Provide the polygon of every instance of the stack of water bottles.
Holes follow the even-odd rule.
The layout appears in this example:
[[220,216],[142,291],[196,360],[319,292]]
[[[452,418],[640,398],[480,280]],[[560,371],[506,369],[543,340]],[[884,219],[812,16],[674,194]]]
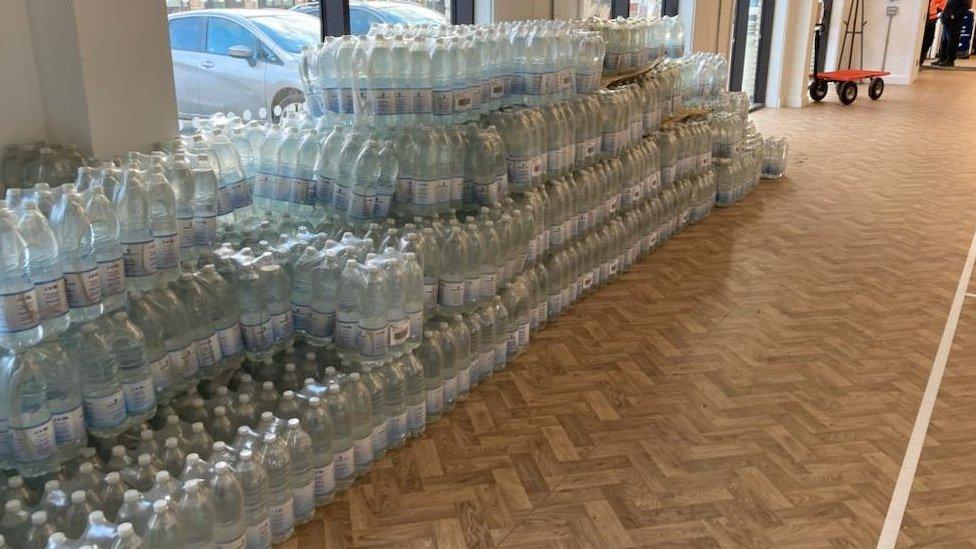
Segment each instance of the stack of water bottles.
[[[74,184],[9,189],[0,218],[6,288],[0,339],[7,352],[0,365],[0,452],[4,469],[19,471],[1,492],[0,532],[13,547],[132,544],[266,547],[285,538],[382,456],[463,400],[472,388],[522,354],[532,335],[580,299],[615,279],[675,233],[746,194],[758,180],[763,140],[741,114],[741,98],[721,91],[720,59],[703,55],[682,57],[661,34],[670,22],[614,22],[653,67],[631,83],[598,91],[589,75],[603,64],[603,39],[575,24],[532,22],[444,29],[378,26],[371,37],[338,39],[303,53],[309,112],[287,112],[275,124],[224,114],[191,122],[192,135],[114,161],[78,168]],[[449,118],[435,119],[375,106],[428,84],[387,77],[388,55],[405,55],[423,67],[437,58],[463,77],[449,85],[455,101]],[[458,111],[456,100],[495,88],[501,78],[502,100]],[[494,58],[516,60],[496,70]]]
[[683,29],[678,19],[670,17],[658,18],[618,18],[610,20],[593,17],[573,23],[577,27],[599,32],[604,41],[606,52],[603,65],[603,74],[612,75],[645,69],[658,63],[666,57],[679,58],[684,55],[684,44]]

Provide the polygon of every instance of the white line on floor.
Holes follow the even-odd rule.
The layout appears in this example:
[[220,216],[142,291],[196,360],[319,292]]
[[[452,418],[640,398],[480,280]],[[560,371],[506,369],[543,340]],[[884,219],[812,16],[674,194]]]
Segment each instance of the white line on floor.
[[976,259],[976,231],[972,240],[943,332],[940,343],[919,408],[916,419],[877,545],[879,549],[894,548],[902,522],[922,449],[957,327],[963,303]]

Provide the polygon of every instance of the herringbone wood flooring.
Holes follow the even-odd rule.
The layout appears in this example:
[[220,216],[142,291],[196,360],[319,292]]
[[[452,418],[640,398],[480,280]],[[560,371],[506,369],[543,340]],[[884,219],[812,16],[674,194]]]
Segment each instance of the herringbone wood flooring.
[[[927,71],[912,88],[890,87],[883,100],[842,107],[835,100],[798,110],[762,110],[754,116],[761,130],[788,136],[793,149],[788,180],[762,185],[754,195],[681,234],[617,282],[584,301],[534,339],[524,357],[474,391],[471,397],[416,440],[380,461],[374,471],[302,529],[284,547],[395,546],[405,547],[872,546],[876,542],[974,226],[974,169],[971,150],[976,138],[976,74]],[[905,519],[901,544],[960,543],[976,538],[976,403],[976,302],[965,308]]]

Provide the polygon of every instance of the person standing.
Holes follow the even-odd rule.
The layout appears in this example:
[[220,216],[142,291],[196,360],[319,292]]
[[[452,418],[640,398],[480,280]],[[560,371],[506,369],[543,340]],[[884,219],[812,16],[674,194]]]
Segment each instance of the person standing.
[[927,17],[924,29],[919,65],[923,64],[932,45],[934,40],[936,24],[939,18],[939,14],[944,10],[947,0],[929,0]]
[[948,0],[942,13],[941,18],[943,29],[942,48],[940,48],[940,59],[932,64],[933,66],[952,67],[955,63],[964,17],[971,8],[973,0]]

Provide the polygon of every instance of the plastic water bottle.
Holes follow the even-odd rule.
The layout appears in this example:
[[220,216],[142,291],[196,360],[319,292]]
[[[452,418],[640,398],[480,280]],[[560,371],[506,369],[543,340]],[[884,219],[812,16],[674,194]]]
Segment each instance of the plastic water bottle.
[[69,325],[68,306],[62,262],[58,242],[53,230],[35,202],[29,201],[24,204],[24,213],[17,228],[27,247],[28,255],[28,273],[35,287],[42,323],[45,338],[54,338],[66,331]]
[[107,519],[102,510],[94,510],[87,516],[87,523],[84,532],[81,537],[84,542],[89,543],[96,547],[106,546],[110,547],[116,536],[116,528],[114,524]]
[[109,330],[105,337],[108,347],[118,366],[118,371],[125,398],[126,412],[134,423],[144,422],[154,416],[156,411],[156,395],[152,370],[150,370],[144,337],[139,329],[129,318],[125,311],[120,311],[114,314],[107,326]]
[[46,397],[46,380],[34,352],[11,350],[0,362],[0,417],[7,432],[2,433],[10,445],[2,448],[4,461],[11,467],[30,477],[37,476],[56,470],[59,462],[53,421]]
[[166,280],[172,280],[178,271],[181,246],[181,227],[178,217],[177,203],[174,188],[161,172],[157,171],[150,176],[148,187],[148,199],[150,227],[156,250],[156,264],[158,270]]
[[326,398],[330,410],[333,423],[334,435],[332,443],[332,452],[335,466],[336,491],[344,490],[350,485],[355,477],[355,469],[354,448],[352,442],[352,414],[350,396],[347,385],[342,384],[340,378],[329,376],[327,368],[327,383],[329,388]]
[[255,360],[271,355],[274,347],[274,336],[271,319],[266,302],[266,290],[261,280],[252,267],[246,265],[239,274],[237,288],[237,300],[240,310],[241,323],[245,348],[250,359]]
[[76,539],[82,536],[87,527],[89,514],[95,510],[92,505],[87,499],[87,493],[83,490],[75,490],[70,495],[71,502],[65,513],[65,520],[61,530],[70,538]]
[[423,365],[423,373],[426,409],[425,418],[427,422],[435,421],[440,418],[444,405],[444,390],[442,378],[442,368],[445,360],[443,352],[434,331],[428,329],[424,334],[424,340],[416,352],[417,360]]
[[101,437],[113,436],[123,431],[127,425],[125,399],[119,376],[118,364],[109,352],[103,339],[94,323],[86,323],[66,334],[66,342],[72,347],[81,375],[81,386],[86,425],[93,435]]
[[221,371],[229,371],[239,366],[243,360],[244,354],[244,344],[240,321],[240,313],[234,293],[234,289],[217,271],[213,265],[206,265],[200,272],[198,282],[209,295],[213,308],[212,314],[215,331],[217,337],[222,358]]
[[348,259],[342,271],[338,286],[338,309],[336,315],[335,342],[340,354],[350,354],[358,348],[356,341],[359,323],[359,301],[364,283],[360,265],[355,259]]
[[212,379],[216,374],[222,358],[219,339],[216,333],[213,318],[214,305],[196,280],[192,273],[182,272],[173,287],[175,292],[186,306],[186,310],[190,321],[189,327],[196,350],[199,369],[199,376],[203,379]]
[[297,525],[308,523],[313,518],[315,511],[315,484],[314,471],[312,467],[312,441],[308,433],[301,427],[299,419],[293,418],[288,420],[285,435],[291,459],[292,468],[290,484],[293,500],[294,522]]
[[140,172],[131,168],[126,170],[122,185],[115,191],[114,202],[120,228],[120,240],[123,252],[125,276],[128,284],[137,289],[147,289],[153,285],[153,278],[157,271],[157,252],[149,221],[149,195],[139,176]]
[[248,549],[266,549],[271,547],[271,528],[269,518],[269,483],[268,476],[262,464],[255,458],[250,450],[245,449],[240,451],[236,471],[237,477],[242,487],[246,528],[246,539]]
[[107,474],[104,478],[102,489],[102,509],[108,519],[112,521],[116,521],[118,509],[122,506],[124,498],[125,486],[122,481],[120,472],[113,472]]
[[228,463],[224,461],[216,462],[210,484],[211,500],[214,513],[214,541],[219,548],[242,548],[245,543],[246,522],[245,513],[245,498],[242,485]]
[[4,292],[0,299],[0,345],[10,349],[27,347],[40,341],[42,335],[41,324],[41,315],[36,290],[29,274],[27,245],[18,232],[14,219],[0,216],[0,274],[0,283]]
[[280,443],[275,433],[266,433],[262,439],[261,452],[261,462],[267,474],[268,484],[268,507],[270,511],[271,539],[273,543],[279,543],[291,536],[294,528],[294,520],[293,493],[291,489],[292,465],[287,443]]
[[50,410],[56,444],[61,462],[75,458],[85,444],[87,436],[85,429],[79,374],[78,370],[56,338],[42,343],[33,349],[45,381],[47,403]]
[[125,291],[126,285],[123,252],[120,240],[120,224],[113,205],[100,188],[94,188],[87,204],[86,211],[94,232],[94,242],[98,263],[102,302],[106,312],[114,311],[124,306],[126,297]]
[[24,507],[24,503],[19,500],[10,500],[5,503],[3,516],[0,520],[0,533],[12,547],[21,547],[25,544],[28,531],[30,527],[30,516],[28,511]]
[[48,521],[48,517],[46,511],[37,511],[31,514],[31,525],[26,534],[23,547],[31,549],[44,549],[46,545],[48,538],[57,531],[55,526]]
[[335,488],[335,471],[332,453],[332,447],[334,432],[331,415],[319,397],[314,396],[309,399],[301,418],[301,425],[311,439],[311,463],[314,487],[314,498],[316,506],[322,506],[332,501]]
[[214,507],[210,500],[209,492],[205,487],[202,480],[194,478],[185,483],[177,508],[178,515],[183,524],[183,529],[186,535],[185,547],[196,549],[203,549],[212,547],[214,543],[215,517]]
[[197,156],[196,164],[191,171],[194,183],[192,203],[193,207],[193,243],[196,249],[195,254],[207,250],[216,242],[218,206],[217,201],[217,191],[218,183],[216,174],[208,156],[202,154]]
[[112,542],[111,549],[136,549],[142,547],[142,540],[136,532],[133,525],[128,522],[121,522],[116,529],[116,536],[114,541]]
[[183,518],[177,513],[175,504],[165,499],[158,499],[152,505],[152,514],[148,522],[143,540],[147,547],[174,549],[187,546],[188,541],[187,532],[187,527]]
[[56,480],[48,480],[44,486],[44,493],[42,498],[38,505],[39,508],[47,513],[49,522],[57,528],[61,527],[63,523],[66,509],[70,503],[70,499],[68,495],[61,487],[60,481]]
[[138,492],[140,491],[133,489],[129,489],[124,493],[123,502],[117,513],[117,520],[121,522],[131,524],[136,534],[141,536],[145,536],[150,518],[153,510],[153,505]]
[[93,226],[88,218],[81,200],[81,196],[74,192],[66,191],[52,212],[52,227],[58,239],[65,278],[65,288],[71,322],[79,323],[94,319],[101,315],[103,308],[97,257],[94,245],[95,238]]
[[286,346],[293,343],[295,336],[295,332],[291,306],[291,287],[288,275],[282,267],[274,262],[268,262],[258,267],[258,273],[268,295],[267,308],[270,317],[275,349],[280,350]]

